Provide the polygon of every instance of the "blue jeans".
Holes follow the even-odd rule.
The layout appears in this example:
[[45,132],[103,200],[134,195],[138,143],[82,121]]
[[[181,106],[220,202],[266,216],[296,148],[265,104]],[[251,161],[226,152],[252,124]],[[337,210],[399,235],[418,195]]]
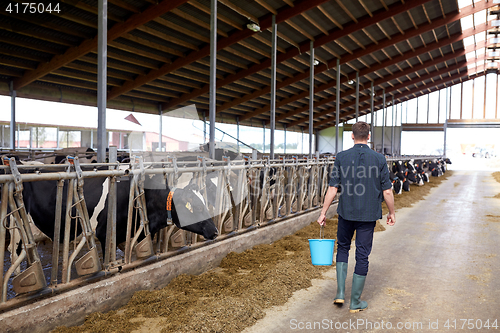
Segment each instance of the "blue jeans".
[[366,276],[368,271],[369,262],[368,261],[368,257],[371,253],[372,247],[374,228],[377,222],[362,222],[346,220],[339,215],[338,218],[337,245],[337,253],[336,262],[348,262],[348,259],[351,242],[355,230],[356,232],[356,238],[355,242],[356,246],[356,250],[355,257],[356,261],[354,274]]

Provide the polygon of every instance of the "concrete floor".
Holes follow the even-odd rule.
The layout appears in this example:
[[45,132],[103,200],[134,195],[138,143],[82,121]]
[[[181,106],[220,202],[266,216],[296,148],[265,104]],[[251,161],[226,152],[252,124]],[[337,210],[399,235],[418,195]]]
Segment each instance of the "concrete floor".
[[[396,211],[397,224],[383,232],[375,234],[370,266],[362,299],[368,302],[368,310],[355,314],[348,313],[348,302],[341,307],[332,304],[336,289],[336,276],[334,268],[330,269],[322,280],[313,280],[313,287],[298,292],[283,306],[268,310],[266,317],[244,332],[248,333],[267,332],[425,332],[457,332],[466,330],[470,332],[497,331],[492,325],[500,325],[500,198],[492,198],[500,192],[500,184],[493,179],[490,171],[468,171],[454,171],[454,175],[438,187],[433,189],[426,199],[419,202],[412,207]],[[346,285],[346,296],[350,294],[351,280],[354,267],[354,252],[351,248],[350,263]],[[490,328],[484,328],[488,321]]]

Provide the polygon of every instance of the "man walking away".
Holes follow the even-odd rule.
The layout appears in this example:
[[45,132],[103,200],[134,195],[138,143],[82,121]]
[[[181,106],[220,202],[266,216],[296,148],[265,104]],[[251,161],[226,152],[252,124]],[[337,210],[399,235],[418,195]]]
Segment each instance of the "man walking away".
[[338,153],[336,157],[322,211],[317,221],[321,226],[326,224],[326,213],[339,190],[340,196],[337,210],[338,219],[336,269],[337,275],[337,293],[333,303],[343,304],[345,296],[345,284],[349,251],[354,231],[356,231],[356,252],[355,257],[356,261],[352,284],[350,308],[351,314],[367,309],[367,302],[360,300],[368,270],[368,257],[372,248],[373,234],[376,221],[382,218],[381,203],[384,199],[390,212],[387,217],[387,224],[393,226],[395,222],[394,199],[386,160],[383,155],[372,150],[367,145],[370,135],[370,126],[364,122],[357,122],[352,127],[354,146],[348,150]]

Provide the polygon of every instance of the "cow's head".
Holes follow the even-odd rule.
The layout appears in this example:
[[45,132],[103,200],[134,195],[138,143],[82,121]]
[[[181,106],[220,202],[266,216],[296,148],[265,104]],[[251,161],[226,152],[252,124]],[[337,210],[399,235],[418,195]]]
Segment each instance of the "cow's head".
[[401,180],[399,180],[396,176],[396,178],[393,182],[392,187],[393,185],[393,189],[395,193],[396,194],[401,194],[402,192],[402,184]]
[[218,231],[210,215],[202,196],[197,190],[195,186],[188,186],[183,189],[176,189],[173,196],[173,204],[179,221],[174,220],[174,222],[179,228],[202,235],[205,239],[214,240],[218,235]]

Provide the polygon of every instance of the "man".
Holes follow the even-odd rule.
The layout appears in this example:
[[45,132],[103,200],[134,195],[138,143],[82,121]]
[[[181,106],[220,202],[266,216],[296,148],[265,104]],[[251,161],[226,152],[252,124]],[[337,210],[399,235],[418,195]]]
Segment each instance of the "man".
[[368,270],[368,257],[372,248],[373,234],[376,221],[382,218],[381,202],[385,199],[389,212],[386,223],[391,226],[395,224],[394,198],[386,160],[383,155],[370,149],[367,144],[370,137],[370,126],[364,122],[357,122],[352,127],[354,146],[350,149],[337,154],[322,211],[317,221],[321,226],[326,224],[326,213],[340,188],[340,196],[337,210],[338,216],[337,247],[336,267],[337,275],[337,294],[333,303],[344,304],[345,284],[349,251],[354,231],[356,231],[356,261],[352,284],[350,308],[351,313],[359,312],[367,308],[367,302],[360,300]]

